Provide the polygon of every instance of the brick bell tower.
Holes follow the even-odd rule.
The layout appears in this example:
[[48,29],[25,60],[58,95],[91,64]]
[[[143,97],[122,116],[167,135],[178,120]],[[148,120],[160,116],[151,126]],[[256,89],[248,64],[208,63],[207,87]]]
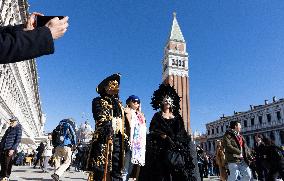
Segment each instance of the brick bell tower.
[[188,54],[186,51],[186,43],[183,36],[176,18],[176,14],[174,11],[173,16],[173,21],[171,31],[168,40],[164,49],[164,56],[162,61],[163,67],[163,71],[162,75],[163,83],[167,83],[174,87],[181,98],[180,106],[181,108],[180,112],[183,119],[185,128],[188,133],[191,134],[190,121],[190,101],[189,94],[188,61]]

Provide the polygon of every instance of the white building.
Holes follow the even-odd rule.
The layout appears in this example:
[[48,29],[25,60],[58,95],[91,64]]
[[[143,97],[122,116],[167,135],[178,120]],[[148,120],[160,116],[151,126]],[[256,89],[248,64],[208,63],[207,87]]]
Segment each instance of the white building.
[[93,130],[91,126],[88,122],[89,121],[85,121],[85,123],[81,123],[81,124],[78,130],[77,131],[77,140],[84,144],[89,144],[92,139],[93,135]]
[[[22,143],[27,144],[35,144],[35,140],[40,140],[43,136],[43,129],[46,118],[42,112],[38,84],[38,77],[35,59],[12,64],[0,64],[0,136],[4,135],[6,128],[10,125],[6,124],[10,117],[15,116],[18,118],[23,128],[23,136]],[[22,24],[26,21],[28,4],[26,0],[6,0],[4,1],[0,1],[0,26]]]
[[215,142],[217,139],[221,139],[229,125],[231,121],[237,120],[241,122],[242,128],[242,134],[246,140],[248,146],[252,148],[254,145],[254,136],[256,133],[260,133],[269,138],[275,141],[276,145],[280,146],[284,145],[284,99],[277,100],[274,96],[271,104],[266,99],[264,105],[250,106],[250,110],[243,112],[236,112],[231,116],[223,116],[219,119],[210,123],[206,124],[207,136],[207,141],[205,146],[207,151],[214,153],[215,151]]

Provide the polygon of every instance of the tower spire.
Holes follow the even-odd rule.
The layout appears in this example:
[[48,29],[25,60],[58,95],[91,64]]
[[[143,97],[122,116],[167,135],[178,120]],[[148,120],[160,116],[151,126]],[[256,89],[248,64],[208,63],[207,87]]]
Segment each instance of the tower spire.
[[185,42],[184,38],[178,23],[176,16],[176,12],[173,12],[173,21],[170,35],[169,40],[171,40],[181,42]]
[[178,13],[174,12],[173,13],[173,17],[176,18],[176,14]]

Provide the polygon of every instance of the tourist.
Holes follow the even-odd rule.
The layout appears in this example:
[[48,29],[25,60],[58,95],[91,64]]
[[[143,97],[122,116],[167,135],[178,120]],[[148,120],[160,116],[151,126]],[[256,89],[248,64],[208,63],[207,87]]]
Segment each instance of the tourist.
[[17,148],[21,140],[22,134],[22,127],[17,118],[16,117],[12,117],[9,121],[10,121],[10,125],[3,136],[1,140],[0,147],[0,155],[1,167],[0,176],[2,180],[9,180],[10,175],[11,173],[13,162],[13,158],[17,151]]
[[48,137],[45,143],[44,147],[44,151],[42,157],[43,155],[43,172],[49,172],[47,171],[48,163],[52,155],[53,146],[52,145],[52,134],[50,133],[49,132]]
[[[73,129],[74,126],[69,123],[72,119],[63,119],[52,133],[52,142],[55,149],[54,157],[55,161],[55,167],[54,171],[56,171],[51,176],[55,181],[59,181],[60,176],[65,172],[70,165],[72,160],[71,155],[72,157],[72,149],[75,147],[76,143],[76,136],[74,128]],[[62,164],[62,159],[64,159],[64,161]]]
[[145,164],[146,139],[146,131],[147,133],[146,121],[144,115],[141,111],[141,109],[140,100],[138,96],[132,95],[131,94],[126,101],[127,107],[126,105],[125,111],[127,120],[130,126],[129,134],[129,139],[130,149],[126,152],[125,165],[125,169],[127,173],[128,173],[127,178],[122,178],[125,180],[135,180],[139,177],[140,166],[144,166]]
[[36,16],[43,16],[39,13],[33,13],[28,19],[26,24],[22,25],[8,26],[0,27],[0,64],[13,63],[21,61],[35,58],[40,56],[54,53],[54,40],[55,40],[63,36],[67,30],[68,24],[68,17],[65,17],[61,20],[57,17],[50,20],[45,26],[41,27],[34,27],[35,21]]
[[241,126],[240,122],[236,121],[231,121],[230,124],[230,129],[228,129],[223,137],[223,142],[225,150],[225,154],[226,162],[227,162],[230,174],[228,177],[228,181],[232,181],[239,180],[248,181],[252,179],[252,175],[251,170],[249,167],[249,165],[252,160],[249,150],[243,137],[240,133],[241,131]]

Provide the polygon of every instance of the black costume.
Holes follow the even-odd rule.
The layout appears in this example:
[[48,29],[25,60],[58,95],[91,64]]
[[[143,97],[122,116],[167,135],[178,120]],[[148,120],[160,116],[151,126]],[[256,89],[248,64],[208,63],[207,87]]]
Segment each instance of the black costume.
[[54,52],[54,45],[52,36],[49,28],[45,26],[36,28],[30,31],[23,31],[24,25],[17,25],[15,26],[10,26],[0,27],[0,64],[17,62],[34,58],[44,55],[51,54]]
[[[142,168],[139,180],[146,181],[191,181],[199,180],[197,164],[196,157],[196,150],[192,144],[190,136],[186,132],[182,118],[179,113],[179,98],[177,94],[174,89],[169,85],[164,85],[162,84],[157,91],[156,90],[152,99],[152,104],[155,109],[162,107],[161,102],[165,96],[170,96],[173,100],[172,111],[175,117],[170,119],[167,119],[162,116],[162,112],[155,113],[151,121],[149,130],[150,134],[147,135],[146,153],[146,161],[145,166],[146,167]],[[165,138],[161,135],[166,135],[166,138]]]
[[266,180],[268,181],[272,181],[276,180],[277,176],[280,176],[280,178],[284,179],[284,161],[283,150],[279,147],[273,144],[269,145],[267,145],[263,148],[264,152],[263,153],[265,166],[267,167],[268,171]]
[[[114,74],[101,82],[96,91],[101,95],[93,99],[92,106],[92,110],[94,119],[96,124],[96,128],[92,142],[91,149],[89,155],[88,166],[87,170],[94,172],[93,178],[95,181],[99,181],[103,180],[104,172],[107,164],[107,174],[111,176],[113,180],[122,180],[122,170],[123,166],[124,154],[126,147],[126,141],[122,143],[122,140],[126,140],[124,120],[124,114],[122,105],[117,95],[108,95],[105,90],[105,86],[107,86],[110,81],[115,81],[119,83],[119,74]],[[107,144],[108,140],[112,140],[112,144]],[[108,162],[106,165],[106,161]]]

